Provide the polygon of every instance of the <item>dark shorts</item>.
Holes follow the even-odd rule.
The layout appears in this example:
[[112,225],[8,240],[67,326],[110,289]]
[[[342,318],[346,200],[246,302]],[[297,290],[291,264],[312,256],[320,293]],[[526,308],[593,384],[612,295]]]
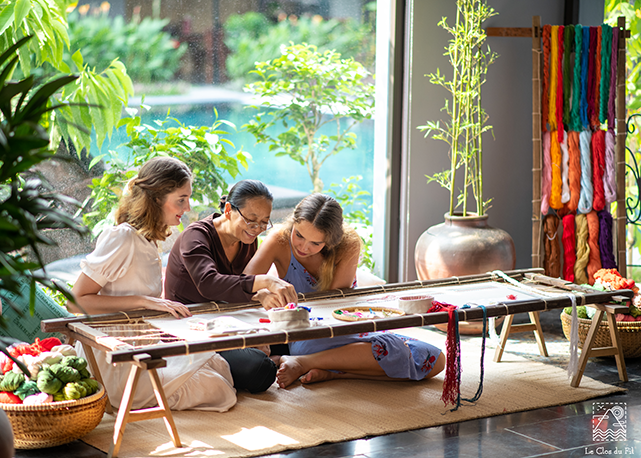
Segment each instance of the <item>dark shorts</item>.
[[234,383],[234,387],[238,390],[246,390],[252,393],[257,393],[265,391],[274,383],[276,377],[277,367],[275,363],[263,352],[254,348],[246,348],[218,352],[229,364]]

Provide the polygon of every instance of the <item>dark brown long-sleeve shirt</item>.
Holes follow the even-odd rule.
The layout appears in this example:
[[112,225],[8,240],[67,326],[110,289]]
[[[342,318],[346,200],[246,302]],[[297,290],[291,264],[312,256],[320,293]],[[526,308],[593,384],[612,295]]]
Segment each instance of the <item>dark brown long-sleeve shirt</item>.
[[228,259],[212,220],[220,214],[213,214],[188,226],[177,239],[170,253],[165,275],[165,298],[187,304],[215,301],[224,301],[229,303],[248,302],[254,294],[252,290],[255,276],[241,274],[257,249],[257,241],[250,245],[241,243],[241,248],[232,263]]

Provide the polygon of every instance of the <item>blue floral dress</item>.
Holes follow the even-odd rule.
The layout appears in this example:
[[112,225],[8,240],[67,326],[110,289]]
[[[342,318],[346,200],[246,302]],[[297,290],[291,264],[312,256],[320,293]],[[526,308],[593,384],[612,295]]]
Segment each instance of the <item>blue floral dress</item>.
[[[426,342],[388,332],[372,332],[328,338],[294,342],[289,343],[290,355],[306,355],[347,345],[360,342],[371,342],[373,356],[389,378],[394,378],[416,380],[421,380],[430,373],[441,352],[438,348]],[[284,279],[295,287],[297,292],[306,293],[313,292],[317,283],[316,279],[302,266],[292,253],[289,267]]]

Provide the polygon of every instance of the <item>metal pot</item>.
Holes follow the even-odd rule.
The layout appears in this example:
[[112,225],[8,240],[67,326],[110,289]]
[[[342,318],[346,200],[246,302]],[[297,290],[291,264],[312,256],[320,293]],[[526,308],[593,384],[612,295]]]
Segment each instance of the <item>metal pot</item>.
[[473,214],[464,217],[456,213],[452,216],[447,212],[444,216],[445,222],[428,228],[420,237],[415,248],[415,267],[419,279],[424,280],[476,274],[496,270],[511,270],[515,268],[516,258],[514,243],[509,234],[503,230],[488,226],[488,214],[480,216]]

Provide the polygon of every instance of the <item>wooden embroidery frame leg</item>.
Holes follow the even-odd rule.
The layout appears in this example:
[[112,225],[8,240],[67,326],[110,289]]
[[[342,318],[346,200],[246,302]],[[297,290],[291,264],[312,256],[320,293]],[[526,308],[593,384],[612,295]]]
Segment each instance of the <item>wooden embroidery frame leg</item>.
[[514,315],[507,315],[501,329],[500,341],[495,351],[494,362],[500,362],[508,339],[509,335],[513,333],[526,332],[533,331],[536,339],[541,356],[547,357],[548,354],[539,317],[540,312],[528,312],[530,322],[528,323],[513,324]]
[[[629,313],[628,307],[615,304],[586,304],[586,305],[597,309],[592,321],[591,325],[582,348],[578,369],[571,382],[571,387],[578,387],[587,364],[588,358],[592,357],[607,356],[614,356],[616,361],[620,381],[627,382],[628,380],[627,372],[615,317],[615,313]],[[596,337],[598,328],[601,323],[604,314],[606,315],[612,344],[611,346],[594,348],[594,344]]]
[[[163,389],[158,376],[156,369],[166,366],[166,361],[162,359],[153,360],[149,354],[135,355],[121,402],[114,428],[113,440],[108,454],[109,458],[117,456],[127,423],[157,418],[163,418],[168,431],[175,447],[182,447],[179,436]],[[159,406],[155,407],[131,410],[134,395],[138,381],[143,370],[148,371]]]
[[[182,447],[174,420],[156,369],[166,366],[166,361],[162,359],[153,360],[148,354],[142,354],[134,357],[131,369],[116,418],[112,442],[108,454],[108,458],[116,457],[122,442],[126,425],[134,422],[157,418],[163,418],[170,436],[175,447]],[[143,370],[147,371],[150,377],[158,406],[149,408],[137,409],[132,409],[133,400],[137,385]],[[96,362],[93,350],[90,346],[86,344],[85,351],[94,375],[99,382],[104,386],[99,368]],[[107,396],[106,412],[113,415],[113,409]]]

